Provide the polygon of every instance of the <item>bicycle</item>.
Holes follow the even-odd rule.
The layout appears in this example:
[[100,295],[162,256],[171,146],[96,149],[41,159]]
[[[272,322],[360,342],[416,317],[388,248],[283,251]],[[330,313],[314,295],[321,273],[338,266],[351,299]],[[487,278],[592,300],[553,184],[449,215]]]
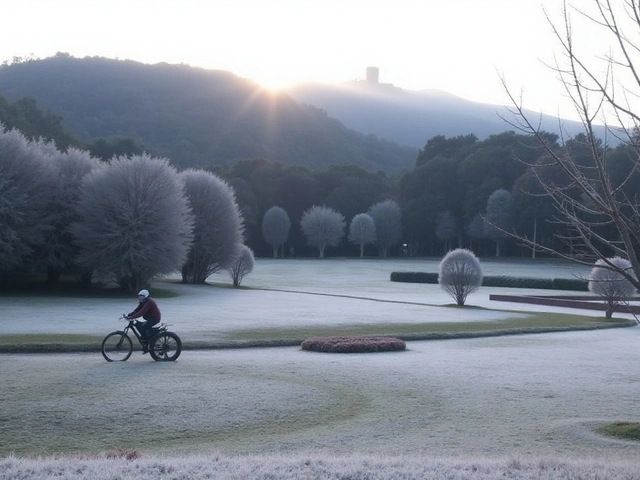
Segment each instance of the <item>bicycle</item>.
[[168,331],[168,324],[160,323],[151,328],[152,333],[149,341],[145,342],[140,332],[138,323],[136,319],[130,319],[123,315],[119,320],[128,322],[123,330],[115,331],[108,334],[104,339],[101,346],[101,351],[103,356],[108,362],[119,361],[125,361],[129,359],[133,351],[133,343],[128,333],[132,331],[135,337],[143,348],[147,347],[152,358],[156,361],[175,361],[180,355],[182,348],[181,340],[178,335],[173,332]]

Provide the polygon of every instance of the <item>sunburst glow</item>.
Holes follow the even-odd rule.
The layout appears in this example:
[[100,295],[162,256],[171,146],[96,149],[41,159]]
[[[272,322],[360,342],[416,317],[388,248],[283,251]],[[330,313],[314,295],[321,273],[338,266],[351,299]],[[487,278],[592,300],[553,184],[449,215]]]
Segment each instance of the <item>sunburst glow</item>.
[[153,2],[146,0],[59,0],[20,0],[3,5],[4,26],[0,31],[0,62],[17,57],[48,57],[60,51],[79,57],[92,56],[137,60],[147,63],[181,63],[232,72],[274,90],[305,82],[337,83],[364,78],[365,67],[373,65],[380,67],[380,81],[411,90],[438,89],[475,101],[500,104],[509,103],[497,74],[503,74],[512,88],[525,91],[524,104],[530,108],[554,114],[563,108],[563,92],[555,77],[541,61],[552,62],[557,45],[544,18],[542,6],[546,5],[549,15],[558,17],[559,3],[553,0],[528,1],[498,0],[451,0],[447,2],[432,0],[298,0],[165,0]]

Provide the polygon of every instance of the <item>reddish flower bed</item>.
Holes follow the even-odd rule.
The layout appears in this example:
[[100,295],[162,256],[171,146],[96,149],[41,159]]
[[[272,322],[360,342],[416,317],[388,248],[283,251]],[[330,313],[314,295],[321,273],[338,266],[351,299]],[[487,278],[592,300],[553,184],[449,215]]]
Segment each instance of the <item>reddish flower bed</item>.
[[320,352],[339,353],[361,353],[374,352],[397,351],[406,350],[406,345],[404,341],[393,337],[342,336],[333,336],[331,337],[311,337],[302,342],[301,346],[303,350]]

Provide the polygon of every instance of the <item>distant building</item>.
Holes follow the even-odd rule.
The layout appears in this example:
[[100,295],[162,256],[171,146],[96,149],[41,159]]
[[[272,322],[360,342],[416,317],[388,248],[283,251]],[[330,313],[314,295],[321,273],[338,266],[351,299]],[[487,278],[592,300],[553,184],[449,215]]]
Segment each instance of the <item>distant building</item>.
[[367,83],[378,84],[379,82],[379,68],[377,67],[367,67],[366,70],[366,79]]

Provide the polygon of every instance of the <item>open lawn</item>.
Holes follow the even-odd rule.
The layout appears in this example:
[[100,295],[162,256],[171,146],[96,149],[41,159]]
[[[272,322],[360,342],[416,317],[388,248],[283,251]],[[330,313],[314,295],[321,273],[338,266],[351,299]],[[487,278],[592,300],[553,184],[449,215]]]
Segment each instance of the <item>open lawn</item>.
[[[640,478],[637,443],[600,435],[594,430],[604,423],[640,421],[637,413],[639,328],[629,328],[409,342],[405,352],[341,355],[301,351],[299,347],[187,350],[176,363],[157,363],[138,352],[126,363],[106,363],[98,353],[55,354],[5,354],[0,356],[0,455],[65,455],[57,460],[3,459],[0,463],[1,478],[45,478],[52,470],[81,471],[75,478],[159,478],[158,465],[175,473],[176,478],[238,478],[495,478],[507,472],[506,478]],[[495,289],[482,289],[467,300],[477,308],[444,307],[452,302],[437,286],[391,283],[388,275],[402,263],[409,270],[434,270],[415,261],[329,260],[260,260],[241,289],[158,283],[179,295],[160,299],[164,317],[186,342],[214,343],[303,336],[318,331],[333,332],[353,328],[360,333],[378,333],[386,328],[414,332],[416,328],[476,326],[544,319],[552,324],[573,315],[583,323],[598,321],[601,313],[488,301]],[[22,341],[57,333],[100,337],[118,327],[116,316],[131,309],[135,300],[1,296],[0,334]],[[132,460],[104,460],[100,451],[137,450],[142,457]],[[506,264],[504,268],[545,272],[541,267]],[[24,472],[32,469],[32,477],[11,476],[7,472]],[[231,283],[223,274],[212,277],[214,283]],[[499,261],[490,264],[500,274]],[[92,475],[92,471],[106,472],[103,477]]]

